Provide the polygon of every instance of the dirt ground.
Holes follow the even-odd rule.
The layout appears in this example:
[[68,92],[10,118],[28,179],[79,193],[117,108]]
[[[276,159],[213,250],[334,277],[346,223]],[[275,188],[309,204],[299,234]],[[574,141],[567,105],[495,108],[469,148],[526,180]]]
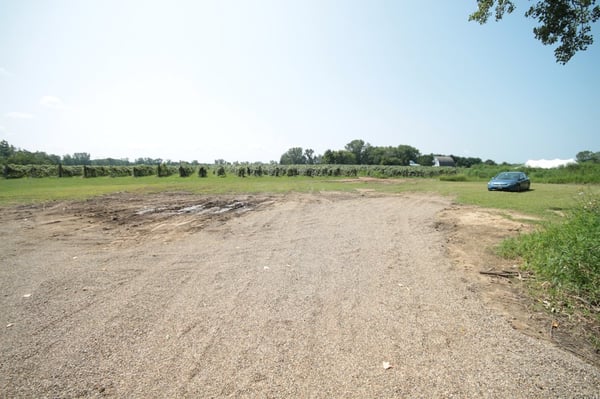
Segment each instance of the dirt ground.
[[513,271],[513,265],[495,257],[490,248],[504,237],[530,228],[521,214],[507,218],[501,212],[453,204],[449,199],[423,194],[388,195],[364,190],[353,193],[288,194],[279,196],[205,196],[177,193],[138,196],[122,192],[89,200],[0,208],[0,397],[248,397],[281,398],[512,397],[516,398],[589,397],[600,394],[600,372],[597,355],[580,344],[520,294],[518,280],[479,274],[483,271]]

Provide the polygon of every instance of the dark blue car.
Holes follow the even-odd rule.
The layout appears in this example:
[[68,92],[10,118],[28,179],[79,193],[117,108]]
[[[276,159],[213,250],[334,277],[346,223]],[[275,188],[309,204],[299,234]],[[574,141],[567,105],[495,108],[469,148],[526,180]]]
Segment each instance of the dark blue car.
[[488,191],[525,191],[529,190],[530,186],[530,181],[526,174],[522,172],[503,172],[492,178],[488,183]]

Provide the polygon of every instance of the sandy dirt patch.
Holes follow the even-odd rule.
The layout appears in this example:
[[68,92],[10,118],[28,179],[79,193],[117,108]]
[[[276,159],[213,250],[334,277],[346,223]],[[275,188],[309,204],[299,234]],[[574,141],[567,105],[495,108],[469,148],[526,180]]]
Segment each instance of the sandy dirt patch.
[[[477,273],[493,256],[483,249],[498,236],[514,233],[515,223],[500,216],[493,229],[477,213],[481,210],[458,207],[443,198],[427,195],[385,195],[369,192],[350,193],[292,194],[281,196],[201,196],[179,193],[138,196],[122,193],[79,202],[0,208],[0,287],[2,294],[0,301],[0,397],[282,397],[568,397],[599,394],[600,372],[594,365],[535,335],[535,323],[522,323],[488,294],[492,280]],[[532,324],[534,333],[522,334]]]

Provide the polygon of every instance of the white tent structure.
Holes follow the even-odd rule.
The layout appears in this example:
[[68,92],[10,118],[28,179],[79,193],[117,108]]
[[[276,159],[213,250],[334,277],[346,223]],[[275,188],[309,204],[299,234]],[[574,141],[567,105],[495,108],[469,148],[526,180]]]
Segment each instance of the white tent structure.
[[575,159],[556,159],[550,160],[543,159],[539,160],[528,160],[525,164],[525,166],[530,167],[549,169],[576,163]]

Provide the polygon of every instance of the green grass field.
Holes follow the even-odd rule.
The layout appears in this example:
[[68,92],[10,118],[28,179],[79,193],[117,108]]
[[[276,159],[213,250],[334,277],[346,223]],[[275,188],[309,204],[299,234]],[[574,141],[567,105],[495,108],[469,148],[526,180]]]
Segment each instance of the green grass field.
[[522,193],[496,192],[488,192],[485,182],[460,181],[456,182],[421,178],[404,179],[360,180],[335,177],[272,177],[268,176],[240,178],[235,176],[229,176],[222,178],[211,175],[206,178],[191,177],[181,178],[176,176],[161,178],[155,176],[135,178],[129,177],[105,177],[85,179],[77,177],[71,178],[46,178],[4,179],[0,180],[0,204],[4,205],[62,200],[81,199],[117,192],[148,193],[170,191],[182,191],[201,194],[270,193],[335,191],[355,191],[365,189],[391,193],[410,192],[426,192],[449,196],[459,203],[502,209],[513,210],[548,219],[554,219],[563,211],[573,207],[580,193],[585,192],[600,193],[600,185],[550,184],[532,184],[532,190]]

